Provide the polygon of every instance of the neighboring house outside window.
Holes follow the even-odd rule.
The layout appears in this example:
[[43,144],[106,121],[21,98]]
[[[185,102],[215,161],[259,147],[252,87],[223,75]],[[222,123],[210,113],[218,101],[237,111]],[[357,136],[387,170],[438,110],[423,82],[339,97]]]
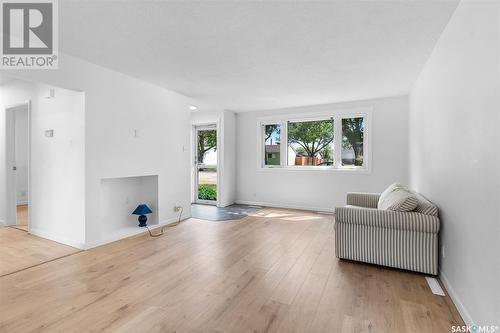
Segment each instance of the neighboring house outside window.
[[267,157],[267,162],[266,160],[267,165],[279,165],[280,163],[280,144],[275,144],[271,145],[267,145],[265,146]]

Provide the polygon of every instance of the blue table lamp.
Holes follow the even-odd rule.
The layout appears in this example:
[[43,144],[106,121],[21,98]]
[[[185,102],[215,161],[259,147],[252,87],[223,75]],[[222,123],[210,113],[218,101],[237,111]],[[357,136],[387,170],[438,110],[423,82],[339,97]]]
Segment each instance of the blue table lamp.
[[152,213],[152,210],[145,204],[141,204],[137,206],[137,207],[133,212],[132,214],[135,215],[139,215],[138,219],[139,225],[137,226],[142,227],[146,227],[147,225],[147,218],[146,214],[148,214]]

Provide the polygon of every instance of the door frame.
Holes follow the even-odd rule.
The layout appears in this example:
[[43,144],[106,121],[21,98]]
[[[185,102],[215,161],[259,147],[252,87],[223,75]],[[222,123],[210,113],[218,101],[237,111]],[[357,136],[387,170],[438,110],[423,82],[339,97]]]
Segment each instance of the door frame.
[[32,107],[31,100],[20,102],[5,107],[6,123],[6,157],[5,161],[6,173],[6,217],[5,226],[17,225],[17,195],[16,174],[12,171],[15,164],[15,120],[14,113],[19,107],[27,106],[28,116],[28,185],[27,202],[28,206],[27,223],[28,233],[31,229],[31,179],[32,175],[31,160],[31,144],[32,120],[31,115]]
[[[192,125],[192,152],[191,156],[192,162],[192,179],[191,202],[198,204],[214,205],[218,207],[220,206],[221,194],[221,158],[221,141],[219,121],[199,124],[197,123]],[[216,151],[217,157],[217,182],[216,186],[217,192],[217,199],[214,201],[206,200],[202,200],[198,199],[198,168],[197,161],[197,134],[199,130],[207,130],[210,129],[216,129],[216,135],[217,147]]]

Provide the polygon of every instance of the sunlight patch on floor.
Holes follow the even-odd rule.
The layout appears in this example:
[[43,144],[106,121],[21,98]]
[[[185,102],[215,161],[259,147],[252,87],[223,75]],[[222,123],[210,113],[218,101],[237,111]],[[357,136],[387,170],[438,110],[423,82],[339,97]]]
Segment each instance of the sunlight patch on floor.
[[322,219],[325,217],[306,215],[302,215],[304,216],[294,216],[290,217],[280,218],[281,220],[294,221],[300,221],[313,220]]
[[293,216],[293,214],[274,213],[268,213],[266,214],[259,215],[262,217],[271,218],[278,218],[290,216]]

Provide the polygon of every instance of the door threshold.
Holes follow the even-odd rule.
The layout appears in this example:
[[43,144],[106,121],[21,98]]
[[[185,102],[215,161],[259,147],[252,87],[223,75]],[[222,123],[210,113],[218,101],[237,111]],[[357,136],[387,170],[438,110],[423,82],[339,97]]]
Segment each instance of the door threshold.
[[29,232],[27,224],[26,226],[20,225],[10,225],[9,227],[22,231],[27,232]]
[[217,206],[217,203],[215,202],[211,203],[213,202],[195,202],[191,204],[195,204],[202,205],[213,206]]

